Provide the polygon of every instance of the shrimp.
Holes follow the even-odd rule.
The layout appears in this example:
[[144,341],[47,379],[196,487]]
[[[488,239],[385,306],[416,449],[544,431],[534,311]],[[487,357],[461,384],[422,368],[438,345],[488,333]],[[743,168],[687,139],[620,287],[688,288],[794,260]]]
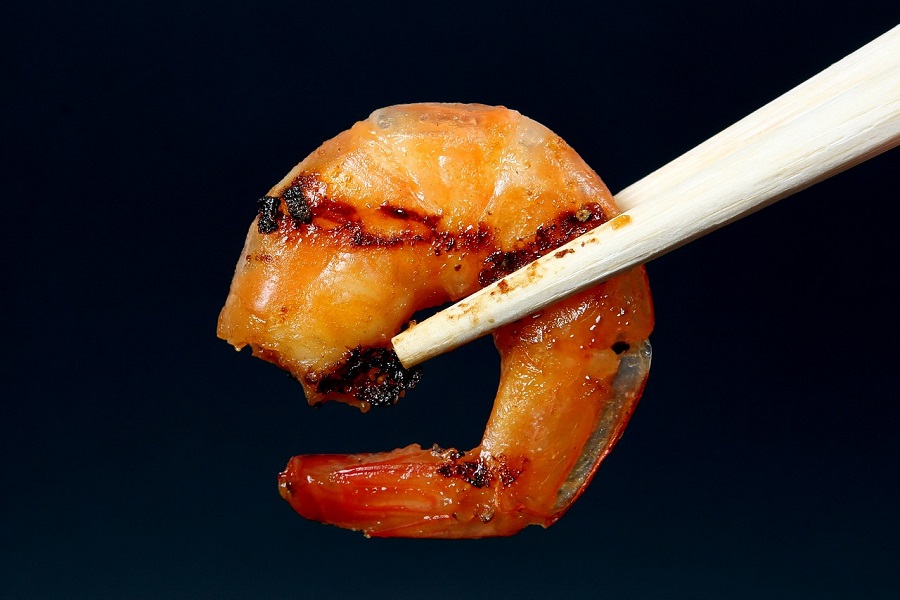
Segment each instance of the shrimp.
[[[261,198],[218,323],[218,335],[239,349],[250,345],[254,355],[290,371],[300,382],[310,404],[338,400],[364,409],[394,404],[420,381],[422,370],[401,365],[389,342],[422,309],[462,298],[619,214],[611,195],[596,173],[559,137],[541,124],[503,107],[456,104],[412,104],[382,108],[314,151]],[[642,392],[649,368],[653,309],[645,270],[639,267],[496,331],[493,338],[502,358],[499,389],[481,444],[470,451],[413,445],[387,452],[351,455],[306,455],[292,458],[278,480],[281,494],[301,516],[380,537],[470,538],[512,535],[531,523],[546,527],[557,521],[585,489],[600,463],[618,440]]]

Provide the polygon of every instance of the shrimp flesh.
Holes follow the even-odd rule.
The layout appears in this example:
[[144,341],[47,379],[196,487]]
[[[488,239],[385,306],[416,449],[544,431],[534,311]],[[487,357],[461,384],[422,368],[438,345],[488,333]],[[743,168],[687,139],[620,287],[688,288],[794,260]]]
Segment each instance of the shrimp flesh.
[[[413,104],[383,108],[316,149],[261,198],[218,323],[218,336],[288,370],[299,380],[311,405],[334,399],[362,408],[393,404],[422,378],[419,368],[404,368],[393,352],[389,341],[422,309],[462,298],[619,214],[604,183],[562,139],[538,123],[506,108],[459,104]],[[653,310],[645,271],[639,267],[496,331],[493,338],[502,358],[499,389],[481,444],[470,451],[414,445],[388,452],[351,455],[307,455],[292,458],[279,478],[280,493],[302,516],[377,536],[464,538],[511,535],[530,524],[548,526],[558,520],[589,483],[600,462],[618,440],[642,392],[649,367]]]

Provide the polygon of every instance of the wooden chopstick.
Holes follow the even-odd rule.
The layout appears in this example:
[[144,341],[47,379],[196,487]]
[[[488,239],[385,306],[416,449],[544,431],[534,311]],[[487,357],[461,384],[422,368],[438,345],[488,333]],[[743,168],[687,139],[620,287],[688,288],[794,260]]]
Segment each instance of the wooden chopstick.
[[659,256],[772,203],[900,144],[900,25],[619,193],[615,198],[623,214],[392,338],[393,347],[403,364],[409,367],[466,343],[592,285]]

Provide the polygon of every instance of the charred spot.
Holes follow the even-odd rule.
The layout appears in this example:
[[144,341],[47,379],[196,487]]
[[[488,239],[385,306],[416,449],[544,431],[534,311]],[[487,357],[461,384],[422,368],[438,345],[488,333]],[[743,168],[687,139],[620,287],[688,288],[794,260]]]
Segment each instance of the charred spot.
[[457,246],[460,251],[477,250],[487,244],[491,238],[491,232],[485,224],[481,223],[476,227],[469,226],[464,230],[455,236],[453,242],[455,250]]
[[358,347],[346,353],[342,361],[331,366],[326,372],[307,375],[304,380],[318,392],[325,394],[331,393],[348,395],[374,406],[389,406],[394,404],[421,380],[421,367],[404,368],[393,349],[385,347]]
[[527,249],[523,249],[507,252],[498,250],[487,257],[479,274],[479,282],[482,286],[486,286],[508,275],[536,259],[541,255]]
[[317,174],[306,173],[299,175],[294,179],[289,187],[282,192],[281,197],[284,201],[289,215],[296,226],[311,223],[313,216],[313,209],[326,199],[326,188],[324,183]]
[[483,287],[504,277],[553,250],[605,222],[606,217],[599,204],[591,204],[573,212],[566,212],[560,215],[552,222],[537,229],[533,239],[519,248],[509,251],[497,251],[488,256],[479,275],[479,282]]
[[630,348],[630,344],[626,342],[622,341],[618,341],[612,344],[611,349],[617,354],[621,354],[628,351]]
[[488,486],[494,479],[493,474],[482,459],[477,461],[451,462],[443,465],[438,468],[438,473],[447,478],[454,477],[460,478],[474,487],[479,488]]
[[435,237],[431,244],[434,255],[439,256],[445,252],[457,251],[462,253],[469,251],[478,251],[492,242],[492,235],[490,230],[484,223],[479,223],[477,227],[473,226],[467,226],[463,231],[449,232],[437,232],[435,226]]
[[459,453],[459,457],[449,456],[443,456],[447,461],[437,468],[437,472],[441,475],[448,478],[456,477],[477,488],[487,487],[497,481],[505,488],[513,484],[522,472],[522,468],[514,468],[509,465],[505,457],[499,457],[490,461],[491,465],[484,457],[470,461],[459,461],[463,454]]
[[509,486],[516,481],[522,471],[521,469],[515,469],[510,466],[504,461],[502,461],[498,470],[498,476],[504,488]]
[[543,254],[566,243],[603,223],[607,220],[602,208],[597,204],[592,204],[581,208],[573,213],[569,212],[561,214],[555,221],[545,226],[538,228],[532,245],[535,251]]
[[288,213],[296,225],[306,224],[312,222],[312,209],[305,196],[303,188],[299,186],[291,186],[283,192],[282,197],[286,205]]
[[435,256],[439,256],[446,252],[452,251],[456,244],[455,238],[446,234],[438,234],[432,242],[432,251]]
[[278,198],[270,196],[265,196],[257,199],[258,215],[257,227],[260,234],[266,234],[271,233],[277,230],[279,217],[278,207],[280,202]]

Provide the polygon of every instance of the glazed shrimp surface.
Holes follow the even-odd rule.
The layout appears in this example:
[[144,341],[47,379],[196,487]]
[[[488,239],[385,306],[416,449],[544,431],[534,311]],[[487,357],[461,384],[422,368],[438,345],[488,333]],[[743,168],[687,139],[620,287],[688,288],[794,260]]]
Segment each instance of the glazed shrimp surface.
[[[335,399],[362,408],[393,404],[421,379],[419,368],[405,369],[391,349],[390,340],[421,309],[460,299],[617,215],[612,196],[599,178],[567,144],[545,127],[509,109],[480,105],[422,104],[382,108],[314,151],[259,201],[259,215],[251,227],[219,322],[218,335],[239,349],[249,344],[255,355],[289,370],[301,383],[311,404]],[[498,394],[481,445],[470,451],[412,446],[377,454],[300,456],[292,458],[279,479],[281,495],[303,516],[377,536],[432,537],[476,537],[510,535],[530,524],[549,525],[558,519],[585,488],[600,462],[617,441],[641,393],[649,366],[648,338],[654,320],[645,271],[640,267],[496,331],[494,338],[502,359]]]

